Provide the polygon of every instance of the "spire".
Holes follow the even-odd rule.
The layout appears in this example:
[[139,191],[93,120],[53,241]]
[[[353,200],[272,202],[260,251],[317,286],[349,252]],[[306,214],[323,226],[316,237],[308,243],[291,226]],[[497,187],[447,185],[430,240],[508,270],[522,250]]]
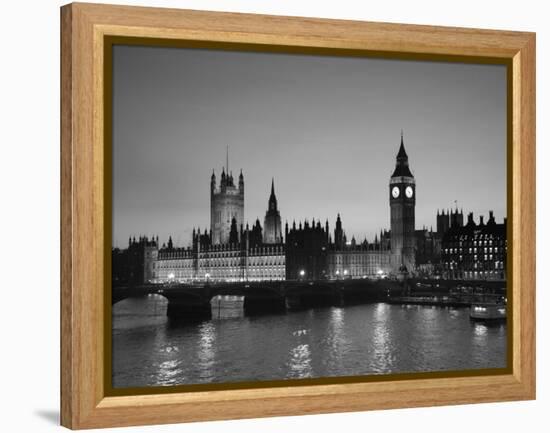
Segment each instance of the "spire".
[[277,211],[277,200],[275,195],[274,186],[274,178],[272,178],[271,192],[270,195],[268,203],[268,210],[274,212],[272,211]]
[[408,161],[408,156],[405,150],[404,143],[403,134],[403,130],[401,130],[401,137],[399,150],[397,156],[397,158],[398,162],[402,162],[399,160],[404,160]]
[[241,168],[239,176],[239,191],[244,197],[244,177]]
[[226,169],[229,174],[229,165],[228,160],[229,162],[229,155],[228,157],[229,153],[229,147],[230,146],[226,145]]
[[211,177],[211,193],[213,194],[215,192],[216,186],[216,178],[214,169],[213,169]]
[[235,218],[233,217],[231,221],[230,231],[229,238],[229,243],[234,245],[238,243],[238,236],[237,223]]
[[403,136],[403,131],[401,131],[401,138],[400,145],[396,159],[396,164],[395,169],[391,177],[414,177],[411,172],[409,166],[408,160],[408,156],[405,150]]

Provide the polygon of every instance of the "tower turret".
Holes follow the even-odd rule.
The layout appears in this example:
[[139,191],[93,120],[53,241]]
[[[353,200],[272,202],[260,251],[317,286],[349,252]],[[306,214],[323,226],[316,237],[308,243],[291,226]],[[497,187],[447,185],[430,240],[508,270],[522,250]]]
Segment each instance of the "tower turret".
[[226,175],[225,170],[223,167],[222,170],[220,181],[220,189],[225,189],[226,183]]
[[244,194],[244,177],[241,169],[239,177],[239,191],[242,193],[240,194]]
[[[219,190],[216,186],[216,180],[214,172],[211,177],[211,206],[210,233],[209,237],[212,245],[225,244],[229,242],[232,220],[235,219],[237,228],[244,224],[244,177],[241,170],[238,187],[235,186],[232,174],[228,168],[228,153],[226,159],[226,164],[221,173]],[[237,229],[237,235],[239,242],[241,237]]]
[[237,223],[235,218],[233,218],[231,222],[230,232],[229,239],[229,243],[234,245],[238,243],[239,241],[239,234],[237,228]]
[[455,210],[451,211],[450,220],[450,226],[451,228],[462,227],[464,224],[464,220],[462,210],[459,211],[457,207],[455,205]]
[[343,249],[344,243],[344,239],[343,235],[342,224],[340,216],[338,212],[334,233],[334,240],[336,249],[339,250]]
[[277,199],[275,193],[274,184],[274,180],[272,177],[271,191],[268,203],[268,208],[265,216],[264,223],[263,242],[269,244],[282,243],[282,234],[280,213],[278,209]]
[[211,183],[210,188],[211,190],[211,194],[215,194],[214,193],[216,189],[216,178],[214,169],[213,169],[211,177]]

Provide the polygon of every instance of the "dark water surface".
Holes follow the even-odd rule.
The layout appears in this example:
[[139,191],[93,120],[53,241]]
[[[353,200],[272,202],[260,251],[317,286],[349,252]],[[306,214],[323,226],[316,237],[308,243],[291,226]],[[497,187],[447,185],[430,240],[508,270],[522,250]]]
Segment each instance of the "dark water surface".
[[147,298],[128,299],[113,305],[113,387],[126,387],[231,382],[415,372],[493,368],[506,367],[506,324],[488,325],[470,321],[468,309],[452,309],[435,307],[390,305],[382,303],[340,307],[331,307],[245,318],[242,313],[242,301],[237,298],[225,298],[213,302],[213,319],[193,324],[173,323],[166,316],[166,299],[153,294]]

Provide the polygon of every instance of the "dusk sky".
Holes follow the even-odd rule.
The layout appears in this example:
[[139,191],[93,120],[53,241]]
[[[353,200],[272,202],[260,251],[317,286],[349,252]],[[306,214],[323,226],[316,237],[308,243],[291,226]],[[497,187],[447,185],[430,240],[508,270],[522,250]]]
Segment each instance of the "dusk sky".
[[244,52],[148,47],[118,46],[114,48],[113,195],[113,245],[125,247],[129,236],[158,235],[162,244],[170,234],[177,246],[188,246],[193,227],[210,228],[210,177],[214,168],[218,181],[229,145],[229,167],[236,180],[242,168],[245,180],[245,222],[264,221],[273,176],[282,222],[328,218],[331,232],[339,212],[348,238],[372,240],[381,229],[390,229],[389,183],[403,128],[405,146],[417,185],[416,228],[435,226],[437,209],[458,207],[479,217],[493,209],[498,222],[502,222],[506,207],[506,70],[504,66]]

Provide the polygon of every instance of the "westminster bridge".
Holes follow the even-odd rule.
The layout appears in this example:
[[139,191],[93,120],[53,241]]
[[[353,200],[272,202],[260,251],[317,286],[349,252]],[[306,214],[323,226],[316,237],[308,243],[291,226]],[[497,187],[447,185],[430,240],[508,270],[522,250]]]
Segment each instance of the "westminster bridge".
[[172,283],[158,284],[146,284],[130,287],[112,287],[112,305],[127,298],[146,296],[152,294],[160,295],[168,299],[167,315],[173,318],[186,319],[206,319],[211,317],[211,300],[218,296],[237,296],[244,297],[243,311],[248,315],[285,311],[289,309],[301,309],[321,306],[342,305],[356,303],[384,301],[391,297],[404,296],[444,295],[460,287],[465,287],[486,293],[494,293],[505,294],[505,281],[479,280],[409,279],[404,280],[390,279],[346,279],[316,281],[298,280],[243,282],[211,282],[199,284]]

